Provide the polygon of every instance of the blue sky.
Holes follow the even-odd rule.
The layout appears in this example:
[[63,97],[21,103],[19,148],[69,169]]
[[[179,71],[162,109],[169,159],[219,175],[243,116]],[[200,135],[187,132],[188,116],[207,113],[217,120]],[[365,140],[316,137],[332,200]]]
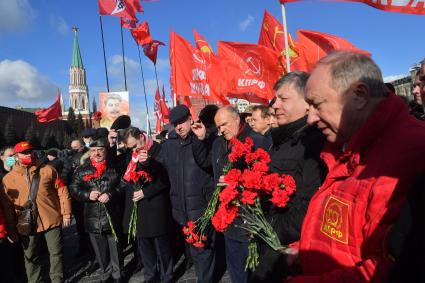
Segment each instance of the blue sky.
[[[101,91],[105,91],[106,87],[97,2],[96,0],[6,0],[1,0],[0,5],[0,104],[4,106],[46,107],[54,101],[56,88],[60,88],[68,105],[69,68],[71,61],[73,35],[70,27],[77,26],[80,30],[78,36],[83,62],[86,69],[91,101]],[[421,33],[425,20],[423,16],[384,12],[359,3],[299,2],[286,5],[289,31],[295,35],[296,29],[307,29],[329,33],[346,38],[360,48],[372,53],[374,59],[382,69],[385,77],[406,74],[409,68],[424,57],[425,36]],[[195,29],[207,39],[215,50],[218,40],[257,43],[263,14],[265,8],[281,21],[281,10],[277,0],[220,0],[212,1],[180,0],[161,0],[157,2],[141,2],[146,13],[138,15],[141,21],[148,20],[153,37],[166,43],[166,47],[160,47],[157,66],[160,84],[164,83],[167,97],[169,97],[169,31],[175,31],[193,43],[192,29]],[[137,47],[128,31],[124,29],[124,42],[132,118],[135,124],[144,127],[145,111]],[[119,21],[117,17],[103,17],[106,54],[111,90],[124,90]],[[141,54],[148,94],[148,103],[152,113],[152,101],[156,84],[152,63]]]

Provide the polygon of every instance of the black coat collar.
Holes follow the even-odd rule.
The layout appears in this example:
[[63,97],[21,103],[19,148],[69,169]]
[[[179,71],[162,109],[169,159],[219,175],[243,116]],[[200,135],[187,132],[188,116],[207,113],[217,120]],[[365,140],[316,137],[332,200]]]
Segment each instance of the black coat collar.
[[285,142],[290,139],[293,139],[298,140],[301,136],[303,132],[304,129],[308,127],[307,122],[307,116],[305,116],[295,121],[285,125],[282,125],[277,128],[273,129],[271,134],[273,142],[273,146],[277,146]]

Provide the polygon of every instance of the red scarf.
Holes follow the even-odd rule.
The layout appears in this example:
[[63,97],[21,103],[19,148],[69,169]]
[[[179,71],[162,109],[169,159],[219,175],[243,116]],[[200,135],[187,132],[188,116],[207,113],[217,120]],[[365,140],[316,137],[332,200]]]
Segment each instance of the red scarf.
[[143,148],[133,151],[131,160],[129,163],[125,173],[123,177],[124,180],[128,182],[133,181],[135,184],[140,176],[140,175],[136,173],[136,169],[138,161],[138,156],[141,150],[144,150],[149,151],[153,144],[153,140],[152,140],[144,133],[142,133],[143,136],[145,140],[145,144]]
[[103,174],[106,169],[106,160],[105,160],[101,162],[96,162],[95,160],[91,159],[90,158],[91,165],[95,168],[95,172],[93,174],[89,174],[83,177],[83,180],[87,181],[91,180],[95,178],[100,178]]

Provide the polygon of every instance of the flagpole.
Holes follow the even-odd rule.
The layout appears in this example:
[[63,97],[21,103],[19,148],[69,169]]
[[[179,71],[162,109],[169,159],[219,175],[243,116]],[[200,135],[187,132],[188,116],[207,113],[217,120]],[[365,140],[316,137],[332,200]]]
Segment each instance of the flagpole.
[[147,123],[146,121],[147,125],[146,126],[147,128],[147,132],[150,137],[150,125],[149,116],[147,113],[146,119]]
[[154,69],[155,73],[156,81],[158,91],[159,93],[159,84],[158,80],[157,71],[156,64],[154,64]]
[[127,91],[127,87],[126,70],[125,62],[124,49],[123,32],[123,28],[121,24],[120,23],[121,31],[121,36],[122,52],[123,68],[124,74],[125,90],[126,91]]
[[106,79],[107,89],[108,93],[110,91],[109,86],[108,74],[106,61],[106,57],[104,41],[103,26],[102,21],[102,17],[103,16],[99,15],[100,22],[101,34],[102,43],[103,51],[104,63]]
[[141,57],[140,47],[137,42],[135,42],[138,48],[138,52],[140,68],[141,73],[142,77],[142,81],[143,87],[145,104],[147,116],[147,125],[148,127],[147,132],[149,136],[151,133],[150,129],[149,112],[148,107],[146,90],[144,76]]
[[286,17],[286,10],[284,4],[281,4],[282,16],[284,32],[285,53],[286,61],[286,67],[288,74],[290,71],[290,61],[289,54],[288,35],[288,31]]

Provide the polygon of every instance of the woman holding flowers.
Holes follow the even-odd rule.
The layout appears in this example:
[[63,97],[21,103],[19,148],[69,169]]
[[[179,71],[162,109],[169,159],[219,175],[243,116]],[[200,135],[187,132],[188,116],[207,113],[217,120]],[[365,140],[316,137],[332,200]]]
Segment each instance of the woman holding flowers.
[[[168,178],[162,165],[154,160],[161,147],[158,143],[151,141],[146,134],[134,127],[130,127],[125,132],[123,136],[123,140],[127,147],[132,150],[130,158],[123,180],[128,184],[122,188],[125,192],[125,205],[123,221],[125,231],[128,231],[128,240],[137,238],[139,250],[144,267],[144,280],[147,282],[156,281],[159,274],[161,282],[171,282],[173,279],[173,262],[170,248],[169,233],[169,229],[171,226],[171,216],[169,196],[169,183]],[[143,163],[138,161],[143,155],[153,157],[149,162]],[[159,262],[159,270],[157,270],[157,263]]]

